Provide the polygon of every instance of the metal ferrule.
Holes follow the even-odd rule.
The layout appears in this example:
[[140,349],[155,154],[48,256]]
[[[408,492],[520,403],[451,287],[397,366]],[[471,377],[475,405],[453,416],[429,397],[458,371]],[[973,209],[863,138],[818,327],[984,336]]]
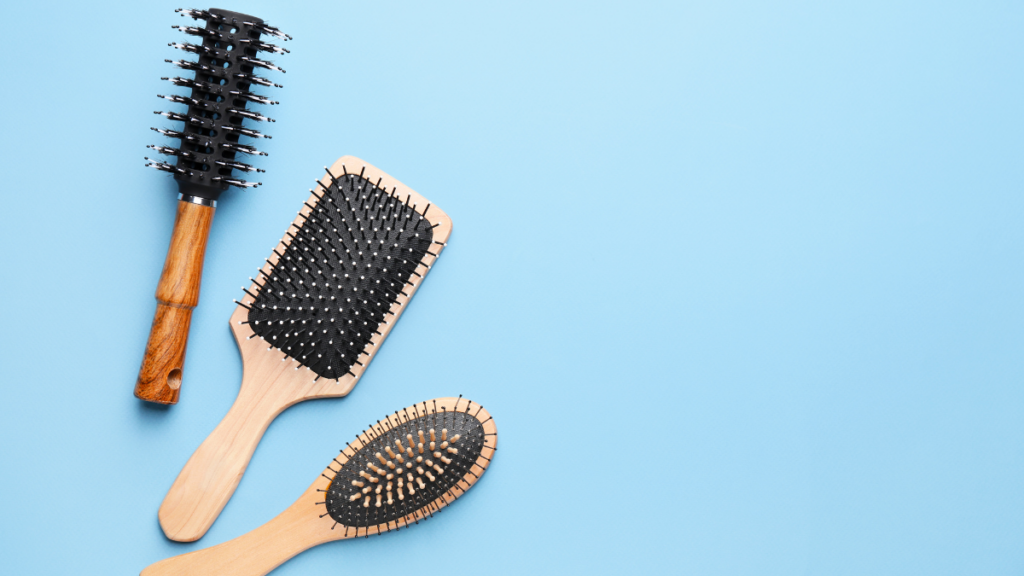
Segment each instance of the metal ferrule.
[[216,206],[216,200],[213,200],[196,196],[180,194],[179,193],[178,200],[215,208]]

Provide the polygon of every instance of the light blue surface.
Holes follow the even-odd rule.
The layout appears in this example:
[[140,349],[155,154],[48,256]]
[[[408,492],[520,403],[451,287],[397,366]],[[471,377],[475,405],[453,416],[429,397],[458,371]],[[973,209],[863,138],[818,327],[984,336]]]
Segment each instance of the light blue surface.
[[[6,249],[0,286],[0,437],[0,573],[11,574],[133,575],[156,560],[229,540],[271,519],[298,496],[351,436],[385,414],[422,399],[462,393],[492,410],[501,435],[497,460],[479,485],[439,517],[400,534],[321,546],[285,564],[275,575],[370,574],[399,570],[494,573],[869,574],[1020,574],[1024,569],[1024,313],[1021,74],[1023,9],[1013,2],[690,3],[530,2],[232,2],[222,7],[259,15],[293,35],[282,75],[261,188],[224,197],[214,223],[180,404],[166,411],[143,406],[131,393],[154,308],[153,295],[172,225],[176,189],[170,177],[142,167],[161,105],[174,49],[177,2],[13,2],[4,7],[0,218]],[[186,546],[163,539],[155,512],[182,464],[227,411],[240,383],[240,361],[226,322],[243,285],[275,245],[324,166],[345,154],[357,155],[402,180],[448,212],[455,224],[449,246],[361,382],[347,399],[308,402],[289,409],[270,427],[237,491],[205,539]]]

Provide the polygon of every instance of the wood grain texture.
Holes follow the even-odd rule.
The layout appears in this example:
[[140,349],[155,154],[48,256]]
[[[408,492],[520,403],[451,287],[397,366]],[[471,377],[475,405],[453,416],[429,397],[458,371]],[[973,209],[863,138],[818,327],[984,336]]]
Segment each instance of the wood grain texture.
[[134,393],[139,399],[164,404],[175,404],[178,400],[192,311],[198,305],[203,264],[209,232],[215,208],[179,200],[170,245],[156,293],[157,308]]
[[[320,477],[286,510],[266,524],[236,539],[205,549],[159,561],[142,571],[141,576],[263,576],[298,553],[327,542],[378,534],[404,527],[428,517],[428,513],[413,513],[390,523],[388,527],[350,528],[336,523],[326,512],[322,499],[335,473],[329,465]],[[482,477],[494,455],[497,442],[497,430],[491,415],[481,407],[465,399],[448,397],[422,403],[423,407],[433,402],[456,411],[464,411],[469,407],[477,418],[482,421],[484,432],[492,439],[483,448],[474,468],[479,474],[465,476],[464,480],[445,493],[448,499],[436,498],[427,508],[442,509],[467,491]],[[372,440],[372,434],[365,432],[349,445],[357,451]],[[381,420],[384,425],[399,425],[401,421],[397,415],[390,415]],[[342,467],[348,460],[344,452],[336,458]]]
[[[203,536],[215,520],[235,490],[260,439],[272,420],[284,409],[302,400],[346,396],[354,387],[418,287],[418,283],[408,289],[409,297],[399,295],[378,331],[359,358],[362,365],[354,364],[350,374],[335,380],[324,379],[256,336],[247,323],[248,309],[239,305],[230,318],[230,326],[240,350],[243,364],[243,381],[238,397],[228,414],[188,461],[169,491],[159,511],[160,524],[169,540],[192,542]],[[421,214],[429,203],[426,199],[378,169],[354,157],[347,156],[338,160],[330,169],[336,174],[341,174],[343,165],[351,172],[365,168],[365,177],[373,181],[381,178],[384,187],[397,189],[397,194],[415,205]],[[434,227],[434,240],[443,243],[447,241],[452,227],[449,217],[435,206],[430,206],[425,217]],[[262,269],[267,275],[292,239],[286,233]],[[436,257],[426,253],[416,270],[424,278]],[[305,205],[288,229],[299,228],[311,209]],[[313,193],[305,203],[316,208],[319,198]],[[252,284],[248,292],[258,295],[260,285]],[[247,295],[242,304],[250,305],[254,299]],[[330,179],[325,174],[322,183],[330,186]],[[438,256],[444,245],[436,244]]]

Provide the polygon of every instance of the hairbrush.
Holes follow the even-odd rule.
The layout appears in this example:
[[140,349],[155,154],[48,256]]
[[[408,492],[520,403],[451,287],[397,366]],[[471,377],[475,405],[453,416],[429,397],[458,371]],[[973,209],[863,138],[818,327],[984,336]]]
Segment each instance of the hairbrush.
[[149,167],[174,174],[179,190],[179,199],[171,241],[156,293],[157,307],[134,393],[140,399],[165,404],[175,404],[178,400],[191,316],[198,303],[203,261],[209,232],[218,197],[229,187],[248,188],[260,185],[237,177],[235,173],[256,173],[264,171],[240,160],[246,155],[267,155],[246,142],[271,137],[243,125],[246,120],[259,122],[274,121],[247,108],[249,103],[278,104],[252,91],[255,87],[281,87],[256,73],[257,69],[285,72],[260,56],[260,52],[283,53],[287,50],[260,40],[263,34],[287,40],[291,38],[254,16],[218,9],[202,10],[178,9],[181,15],[205,22],[205,27],[173,26],[196,40],[192,42],[176,42],[169,45],[197,56],[196,60],[166,60],[191,74],[162,78],[177,86],[190,89],[190,95],[157,95],[163,99],[188,107],[184,112],[154,112],[183,125],[180,130],[153,128],[158,133],[179,141],[176,147],[157,145],[148,146],[157,152],[174,158],[173,163],[147,159]]
[[461,397],[457,398],[438,398],[403,409],[371,425],[341,452],[295,503],[269,522],[245,535],[210,548],[163,560],[144,569],[141,576],[263,575],[304,550],[326,542],[386,533],[429,518],[467,491],[484,473],[493,457],[497,441],[495,422],[483,407]]
[[167,494],[158,515],[168,539],[191,542],[203,536],[232,495],[258,443],[271,421],[285,408],[305,399],[346,396],[354,387],[445,244],[452,228],[446,213],[378,169],[352,157],[343,157],[326,170],[286,233],[244,293],[229,321],[240,349],[244,369],[240,392],[229,412],[188,461]]

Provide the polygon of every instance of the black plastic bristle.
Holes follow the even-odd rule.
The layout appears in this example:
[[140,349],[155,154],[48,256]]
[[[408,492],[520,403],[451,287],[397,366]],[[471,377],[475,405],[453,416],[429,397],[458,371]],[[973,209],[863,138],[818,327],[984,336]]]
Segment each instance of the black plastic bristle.
[[185,115],[173,112],[154,111],[154,114],[160,115],[172,120],[181,121],[195,126],[208,128],[213,126],[212,120]]
[[225,143],[221,145],[222,149],[238,153],[253,155],[266,156],[267,154],[258,150],[252,146],[234,143]]
[[191,106],[202,107],[202,103],[198,101],[188,97],[177,95],[162,95],[158,94],[157,97],[165,99],[174,102],[179,103],[186,104]]
[[270,81],[265,78],[260,77],[253,74],[241,73],[235,73],[234,76],[239,80],[266,87],[275,87],[280,88],[284,86]]
[[268,98],[250,91],[253,86],[281,87],[277,84],[254,74],[256,68],[285,72],[276,65],[257,57],[260,52],[289,53],[284,49],[260,40],[261,35],[265,34],[288,40],[288,36],[259,19],[245,14],[212,8],[208,10],[178,9],[179,14],[204,23],[193,26],[173,26],[198,40],[190,42],[171,42],[170,46],[196,56],[196,60],[166,60],[179,68],[195,73],[193,77],[168,77],[164,79],[178,86],[192,90],[190,95],[158,95],[166,100],[189,106],[186,111],[155,112],[184,125],[182,131],[153,128],[163,135],[181,140],[179,147],[151,146],[156,151],[176,158],[174,166],[163,162],[150,161],[147,166],[174,173],[182,194],[212,200],[229,186],[247,188],[259,185],[234,177],[234,170],[247,173],[264,171],[236,160],[237,154],[267,155],[251,145],[239,141],[244,138],[257,139],[270,137],[243,125],[244,119],[273,122],[267,116],[246,109],[248,104],[278,104]]
[[257,40],[249,40],[248,39],[239,41],[245,45],[259,51],[270,52],[280,54],[290,53],[290,51],[282,47]]
[[213,75],[220,73],[219,69],[199,63],[185,60],[175,60],[165,59],[165,61],[185,70],[200,72],[204,74]]
[[229,94],[237,100],[235,101],[250,102],[269,105],[276,105],[280,102],[270,100],[264,96],[259,95],[243,90],[232,90]]
[[177,86],[192,88],[205,92],[209,92],[213,93],[220,92],[220,88],[216,88],[211,84],[210,84],[190,78],[176,77],[161,77],[162,80],[168,81]]
[[190,173],[184,169],[173,166],[166,163],[153,160],[147,157],[143,157],[147,162],[146,166],[160,170],[176,174],[187,175]]
[[189,16],[196,20],[200,19],[220,23],[227,21],[223,17],[217,14],[203,10],[180,8],[175,10],[176,13],[179,13],[183,16]]
[[168,46],[169,46],[189,52],[206,55],[212,57],[216,57],[216,51],[201,45],[186,43],[169,43]]
[[468,487],[467,477],[479,478],[473,470],[486,447],[493,450],[494,442],[489,444],[483,421],[471,413],[430,406],[424,401],[412,415],[406,411],[370,427],[358,440],[359,447],[348,446],[341,451],[346,460],[334,474],[321,503],[334,521],[347,527],[367,529],[367,534],[377,534],[431,517]]
[[272,139],[272,136],[266,135],[254,130],[226,125],[223,125],[219,127],[226,131],[255,138],[261,138]]
[[175,25],[171,27],[187,34],[205,38],[219,40],[223,39],[223,34],[211,29],[193,27],[189,26],[179,26]]
[[253,66],[281,72],[285,73],[286,71],[272,63],[261,59],[242,56],[240,60],[249,64]]
[[258,121],[276,122],[276,120],[262,115],[258,113],[242,109],[229,108],[227,113]]
[[151,129],[161,134],[169,137],[178,139],[185,143],[191,144],[199,148],[204,148],[212,145],[211,141],[195,135],[177,131],[164,129],[152,128]]
[[147,147],[161,154],[172,156],[181,156],[190,159],[194,159],[196,157],[193,153],[175,148],[153,145],[148,145]]
[[250,165],[235,161],[217,160],[214,162],[219,165],[228,167],[246,172],[256,172],[261,173],[265,172],[265,170],[254,167]]
[[284,33],[275,27],[267,25],[267,24],[261,21],[247,22],[246,23],[263,33],[285,40],[292,40],[291,36]]
[[233,178],[229,178],[218,176],[214,176],[211,180],[215,182],[222,182],[226,184],[236,186],[242,188],[249,188],[256,187],[260,185],[259,183],[254,183],[241,180]]
[[321,186],[320,198],[307,214],[301,226],[287,233],[290,242],[271,271],[252,306],[248,319],[255,333],[321,377],[338,380],[361,362],[360,358],[389,314],[399,295],[407,295],[406,286],[419,275],[415,272],[433,242],[433,229],[408,198],[396,196],[361,176],[347,175],[333,181],[329,187]]

